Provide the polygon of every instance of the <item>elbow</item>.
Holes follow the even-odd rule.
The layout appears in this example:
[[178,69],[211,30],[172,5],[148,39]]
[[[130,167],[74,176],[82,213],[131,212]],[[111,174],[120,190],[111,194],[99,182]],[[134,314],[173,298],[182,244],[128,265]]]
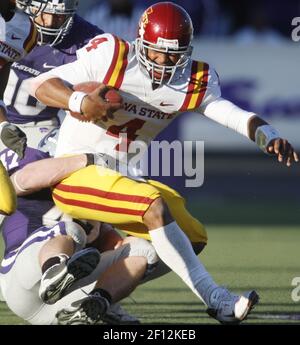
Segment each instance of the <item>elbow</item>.
[[56,77],[50,74],[46,73],[37,77],[28,79],[26,82],[25,80],[26,86],[30,95],[38,99],[39,99],[39,96],[41,93],[45,88],[43,87],[49,79],[55,78]]

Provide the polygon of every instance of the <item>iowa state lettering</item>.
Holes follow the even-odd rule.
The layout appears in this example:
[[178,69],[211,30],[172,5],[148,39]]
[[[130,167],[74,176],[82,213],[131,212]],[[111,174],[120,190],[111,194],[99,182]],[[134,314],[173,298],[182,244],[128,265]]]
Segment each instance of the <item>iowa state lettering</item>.
[[142,116],[155,119],[165,120],[165,119],[169,120],[173,119],[174,115],[174,114],[167,113],[159,111],[160,110],[145,108],[147,107],[141,107],[135,104],[125,102],[124,105],[124,110],[131,113]]

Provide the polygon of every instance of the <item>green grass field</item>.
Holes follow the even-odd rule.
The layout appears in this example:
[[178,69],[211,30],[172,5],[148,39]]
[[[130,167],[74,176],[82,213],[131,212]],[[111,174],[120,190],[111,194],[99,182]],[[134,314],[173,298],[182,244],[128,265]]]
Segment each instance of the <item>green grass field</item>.
[[[238,226],[231,227],[227,226],[208,226],[209,244],[201,255],[202,261],[218,283],[226,286],[237,292],[241,292],[254,288],[260,293],[261,301],[245,323],[263,324],[268,323],[300,323],[300,301],[296,303],[292,300],[291,295],[293,288],[291,284],[293,278],[300,275],[300,229],[296,227]],[[185,286],[178,277],[171,273],[166,276],[142,286],[133,293],[130,298],[125,299],[122,304],[125,309],[139,317],[144,324],[198,324],[217,323],[212,319],[208,318],[204,307]],[[12,314],[4,303],[0,303],[0,324],[25,324],[22,320]]]

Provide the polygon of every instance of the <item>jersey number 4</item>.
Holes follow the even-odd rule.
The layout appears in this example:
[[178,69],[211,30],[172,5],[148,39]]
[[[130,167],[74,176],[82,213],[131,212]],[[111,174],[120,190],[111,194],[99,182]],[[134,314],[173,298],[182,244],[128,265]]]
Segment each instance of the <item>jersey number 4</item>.
[[122,125],[113,125],[109,127],[106,133],[108,135],[112,136],[116,138],[121,138],[121,142],[115,146],[115,151],[128,152],[129,144],[133,141],[138,137],[137,131],[142,128],[145,123],[145,121],[137,118],[134,119],[127,122]]

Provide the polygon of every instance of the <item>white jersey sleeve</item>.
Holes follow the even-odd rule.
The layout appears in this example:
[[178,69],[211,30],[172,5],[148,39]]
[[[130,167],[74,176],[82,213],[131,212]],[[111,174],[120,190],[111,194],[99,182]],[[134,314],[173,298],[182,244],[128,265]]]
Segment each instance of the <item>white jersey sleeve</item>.
[[36,44],[38,35],[35,26],[30,17],[20,10],[16,10],[15,14],[10,21],[6,23],[5,28],[5,40],[0,40],[0,58],[8,62],[16,61],[21,59],[29,53],[33,49]]
[[228,128],[232,129],[237,132],[249,138],[248,129],[248,123],[251,118],[256,115],[255,113],[246,111],[240,108],[233,103],[221,97],[220,83],[218,74],[216,72],[213,68],[209,68],[209,74],[208,83],[205,95],[202,103],[198,111],[207,117],[219,123]]

